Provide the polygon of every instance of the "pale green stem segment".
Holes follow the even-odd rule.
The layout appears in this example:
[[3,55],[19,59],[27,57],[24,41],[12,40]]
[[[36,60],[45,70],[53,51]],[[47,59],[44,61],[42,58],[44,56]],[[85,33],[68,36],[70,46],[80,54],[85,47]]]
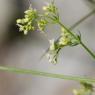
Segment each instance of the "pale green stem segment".
[[94,58],[95,61],[95,55],[86,45],[82,42],[80,42],[81,46]]
[[47,77],[54,78],[62,79],[69,80],[77,81],[81,82],[94,83],[95,83],[95,79],[88,78],[84,77],[73,76],[58,74],[56,74],[44,72],[34,70],[24,69],[18,68],[8,67],[0,66],[0,70],[3,71],[5,71],[13,73],[14,71],[14,73],[23,74],[29,74],[34,75]]

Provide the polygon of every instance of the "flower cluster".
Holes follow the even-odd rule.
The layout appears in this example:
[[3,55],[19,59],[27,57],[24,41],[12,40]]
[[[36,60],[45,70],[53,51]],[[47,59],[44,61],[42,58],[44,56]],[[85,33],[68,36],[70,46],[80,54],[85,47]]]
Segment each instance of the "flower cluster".
[[92,95],[93,89],[93,88],[92,84],[86,83],[81,83],[82,87],[83,88],[78,89],[80,90],[74,89],[73,91],[74,95]]
[[38,17],[38,14],[36,10],[31,8],[29,8],[29,9],[25,11],[25,15],[24,18],[20,19],[17,19],[17,24],[19,27],[19,31],[23,31],[25,35],[30,31],[34,31],[36,29],[36,25],[35,25],[37,17]]
[[43,7],[44,12],[45,11],[44,15],[48,18],[46,19],[52,20],[53,23],[57,23],[59,21],[59,17],[58,10],[54,3],[54,1],[50,2],[52,3],[46,5],[46,6]]
[[61,31],[61,36],[59,40],[59,45],[64,46],[74,46],[79,44],[79,41],[74,38],[70,33],[68,33],[66,29],[63,28],[61,29],[62,33]]
[[45,30],[46,26],[48,23],[48,21],[44,19],[42,19],[38,21],[38,26],[39,30],[43,32]]
[[55,5],[54,4],[54,0],[52,3],[48,4],[46,5],[48,6],[43,6],[43,10],[48,12],[55,13],[56,13],[57,9]]
[[68,46],[74,46],[79,44],[79,42],[69,33],[63,28],[62,29],[61,36],[59,40],[58,41],[50,40],[50,45],[48,53],[47,52],[48,58],[50,63],[52,63],[56,64],[57,62],[57,58],[60,51],[63,47]]

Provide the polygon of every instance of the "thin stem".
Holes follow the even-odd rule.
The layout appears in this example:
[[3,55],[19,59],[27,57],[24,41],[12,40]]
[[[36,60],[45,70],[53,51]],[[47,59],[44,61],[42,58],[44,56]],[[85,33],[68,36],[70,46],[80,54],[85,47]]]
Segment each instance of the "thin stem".
[[95,55],[86,45],[82,42],[80,42],[81,46],[94,58],[95,60]]
[[70,30],[66,27],[59,21],[58,24],[62,27],[70,34],[77,40],[79,41],[79,40],[74,33],[70,32],[72,31]]
[[60,22],[58,22],[61,27],[62,27],[69,33],[77,40],[78,40],[81,46],[94,58],[95,61],[95,55],[83,42],[77,38],[77,36],[67,28]]
[[[95,10],[92,11],[87,14],[87,15],[82,18],[69,28],[69,30],[73,30],[74,29],[78,26],[88,18],[91,16],[95,13]],[[60,37],[55,41],[57,42],[60,38]]]
[[78,21],[73,25],[70,27],[70,30],[72,30],[82,23],[83,22],[88,18],[94,14],[95,12],[95,10],[93,10],[90,12],[85,16]]
[[48,77],[61,79],[70,80],[82,82],[93,83],[95,83],[95,79],[87,78],[75,76],[64,75],[60,74],[56,74],[44,72],[34,70],[24,69],[17,68],[9,67],[0,66],[0,70],[2,71],[13,72],[11,73],[15,72],[13,73],[26,74],[30,74],[40,76]]

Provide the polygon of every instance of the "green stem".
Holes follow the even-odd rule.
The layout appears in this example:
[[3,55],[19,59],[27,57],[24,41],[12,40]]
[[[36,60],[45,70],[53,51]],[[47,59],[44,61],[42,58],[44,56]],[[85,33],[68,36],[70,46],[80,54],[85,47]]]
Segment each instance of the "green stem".
[[95,60],[95,55],[86,45],[82,42],[80,42],[81,46],[94,58]]
[[[87,15],[83,17],[73,25],[69,28],[69,30],[73,30],[74,29],[87,19],[95,13],[95,10],[92,10],[92,11],[87,14]],[[60,38],[59,36],[58,39],[57,38],[56,43]]]
[[95,55],[84,43],[77,38],[77,36],[66,27],[59,21],[60,22],[58,22],[61,27],[62,27],[69,33],[77,40],[78,40],[81,46],[94,58],[95,61]]
[[12,72],[17,73],[26,74],[30,74],[34,75],[47,77],[56,78],[68,80],[78,81],[81,82],[94,83],[95,83],[95,79],[88,78],[75,76],[64,75],[60,74],[56,74],[44,72],[34,70],[22,69],[18,68],[8,67],[0,66],[0,70],[3,71],[11,72],[14,73]]
[[65,24],[64,26],[59,20],[58,24],[62,27],[70,34],[77,40],[80,42],[80,41],[76,36],[75,34],[70,31],[72,30],[69,30],[66,26],[65,28]]

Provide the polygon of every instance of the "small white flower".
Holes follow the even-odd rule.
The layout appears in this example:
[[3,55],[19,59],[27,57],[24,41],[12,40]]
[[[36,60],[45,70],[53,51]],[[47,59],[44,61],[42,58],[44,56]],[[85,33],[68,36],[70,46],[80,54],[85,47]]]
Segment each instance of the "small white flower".
[[65,37],[61,37],[59,40],[59,45],[63,45],[64,46],[68,44],[69,43],[69,39]]
[[46,56],[47,56],[49,62],[55,64],[57,63],[57,56],[54,54],[56,53],[54,53],[50,51],[49,51]]
[[73,91],[74,95],[78,95],[79,94],[77,90],[75,88]]
[[28,31],[25,30],[24,33],[24,35],[27,35]]
[[20,23],[23,21],[21,19],[16,19],[18,20],[15,22]]
[[46,11],[47,10],[47,6],[43,6],[43,10]]
[[50,45],[50,50],[55,50],[55,44],[54,39],[50,40],[49,39]]

